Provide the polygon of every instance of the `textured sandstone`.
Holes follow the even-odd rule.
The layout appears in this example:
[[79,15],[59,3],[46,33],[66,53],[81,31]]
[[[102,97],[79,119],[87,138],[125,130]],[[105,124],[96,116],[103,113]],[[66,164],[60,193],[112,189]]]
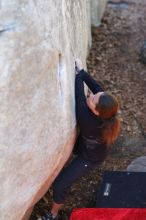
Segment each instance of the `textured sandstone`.
[[27,219],[28,214],[24,215],[43,195],[65,163],[71,152],[75,139],[75,123],[74,80],[74,59],[79,56],[83,61],[85,67],[85,60],[87,55],[88,49],[91,44],[90,19],[90,1],[78,0],[71,1],[65,0],[39,0],[35,1],[19,0],[1,0],[0,3],[0,196],[0,220],[16,220]]

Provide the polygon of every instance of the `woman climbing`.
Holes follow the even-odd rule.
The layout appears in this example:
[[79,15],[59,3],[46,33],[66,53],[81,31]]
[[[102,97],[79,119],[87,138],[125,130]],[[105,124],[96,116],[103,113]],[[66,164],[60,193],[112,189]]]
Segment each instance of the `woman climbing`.
[[[120,121],[117,115],[118,110],[119,106],[117,99],[113,96],[103,90],[97,83],[82,67],[81,61],[78,58],[75,62],[76,75],[75,82],[75,90],[76,112],[77,123],[80,129],[80,133],[77,139],[74,149],[74,153],[77,155],[68,166],[63,169],[55,180],[53,184],[53,201],[52,209],[44,216],[38,220],[58,220],[58,212],[63,205],[65,200],[67,196],[68,191],[73,183],[84,175],[88,174],[92,170],[98,165],[102,163],[105,159],[112,145],[118,137],[120,130]],[[83,82],[85,82],[88,87],[92,92],[89,97],[86,98],[84,91],[84,86]]]

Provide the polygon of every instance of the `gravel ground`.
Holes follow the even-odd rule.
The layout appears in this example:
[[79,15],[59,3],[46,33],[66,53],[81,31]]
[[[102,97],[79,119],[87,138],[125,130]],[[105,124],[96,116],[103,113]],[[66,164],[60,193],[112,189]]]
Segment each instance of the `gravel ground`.
[[[146,0],[136,0],[118,1],[113,0],[108,2],[100,27],[92,27],[93,43],[87,61],[88,70],[92,76],[103,84],[105,89],[118,97],[121,106],[120,111],[120,115],[122,119],[122,125],[121,134],[114,146],[110,154],[105,162],[86,177],[83,178],[72,186],[71,191],[61,214],[63,220],[67,220],[72,208],[77,207],[94,207],[96,197],[96,193],[100,186],[102,179],[103,172],[106,170],[125,170],[132,160],[140,156],[146,155],[146,119],[145,115],[146,105],[146,66],[141,61],[140,51],[146,38]],[[41,215],[45,213],[50,206],[52,201],[51,199],[52,191],[50,188],[45,196],[39,201],[35,207],[30,220],[35,220]]]

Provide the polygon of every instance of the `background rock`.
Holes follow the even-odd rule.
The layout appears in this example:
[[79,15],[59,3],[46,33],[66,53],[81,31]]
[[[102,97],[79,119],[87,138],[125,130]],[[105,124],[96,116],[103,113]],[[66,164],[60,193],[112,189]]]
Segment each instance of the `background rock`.
[[128,167],[127,166],[127,171],[132,172],[146,172],[146,156],[142,156],[140,157],[139,157],[132,161]]
[[99,1],[95,0],[91,0],[91,21],[92,25],[97,26],[100,24],[100,20],[104,12],[107,0],[97,0]]

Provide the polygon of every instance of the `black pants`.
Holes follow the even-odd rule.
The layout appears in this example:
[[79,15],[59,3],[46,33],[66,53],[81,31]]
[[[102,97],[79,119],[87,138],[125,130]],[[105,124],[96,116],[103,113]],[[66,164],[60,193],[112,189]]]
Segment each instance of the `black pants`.
[[57,204],[64,203],[64,202],[67,196],[69,190],[72,184],[73,183],[77,180],[81,178],[83,176],[87,174],[93,169],[97,166],[97,164],[87,161],[80,156],[79,155],[75,158],[74,158],[72,162],[66,167],[62,170],[55,180],[53,184],[53,198],[54,202],[59,203]]

